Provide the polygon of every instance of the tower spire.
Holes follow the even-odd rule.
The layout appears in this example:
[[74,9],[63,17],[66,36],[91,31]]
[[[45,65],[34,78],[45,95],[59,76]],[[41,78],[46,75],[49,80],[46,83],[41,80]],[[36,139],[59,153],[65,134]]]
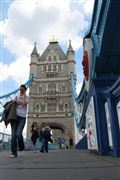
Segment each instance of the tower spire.
[[69,39],[69,43],[68,52],[74,52],[74,51],[71,44],[71,39]]
[[71,71],[74,75],[75,73],[75,53],[73,49],[71,44],[71,40],[69,40],[69,46],[67,51],[67,55],[68,67],[68,72],[70,76]]
[[32,53],[33,54],[38,54],[36,46],[37,44],[35,41],[34,46]]

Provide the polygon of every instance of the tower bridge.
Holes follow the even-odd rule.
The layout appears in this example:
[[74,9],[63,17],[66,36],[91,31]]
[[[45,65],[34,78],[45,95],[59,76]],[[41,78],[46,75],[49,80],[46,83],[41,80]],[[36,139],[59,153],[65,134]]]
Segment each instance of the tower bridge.
[[[63,136],[66,142],[68,142],[70,138],[73,138],[76,148],[86,148],[97,152],[102,155],[107,155],[119,157],[120,155],[120,32],[120,11],[119,13],[120,5],[120,1],[114,0],[107,0],[105,1],[97,0],[94,5],[93,15],[90,28],[83,40],[84,54],[82,63],[83,67],[84,79],[80,93],[77,96],[75,88],[76,84],[75,59],[75,54],[70,41],[66,55],[65,53],[64,53],[56,39],[50,41],[49,44],[41,56],[38,54],[36,44],[31,54],[30,73],[30,78],[27,83],[29,87],[30,102],[28,112],[28,122],[27,137],[30,137],[30,128],[29,128],[33,121],[37,121],[40,125],[45,120],[53,130],[53,135],[56,143],[58,137]],[[0,96],[0,100],[7,98],[19,91],[18,89],[6,95]]]
[[53,143],[58,143],[59,138],[63,138],[68,146],[70,138],[75,139],[74,128],[74,123],[72,119],[72,97],[71,99],[72,94],[71,79],[70,77],[71,71],[74,75],[74,80],[76,83],[75,60],[75,54],[70,41],[69,42],[67,53],[64,52],[55,38],[50,40],[50,41],[47,47],[41,55],[39,55],[36,44],[34,46],[33,50],[31,54],[30,73],[34,76],[33,81],[29,88],[30,101],[28,111],[28,120],[27,137],[31,136],[30,128],[31,124],[35,121],[37,122],[39,126],[44,122],[48,124],[52,130]]

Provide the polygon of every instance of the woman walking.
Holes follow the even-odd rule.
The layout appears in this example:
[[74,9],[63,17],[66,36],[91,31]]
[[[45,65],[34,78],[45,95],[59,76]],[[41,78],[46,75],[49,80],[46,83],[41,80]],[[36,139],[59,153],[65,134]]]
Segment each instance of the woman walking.
[[31,126],[31,131],[32,135],[31,136],[31,140],[33,145],[33,149],[35,153],[36,151],[36,143],[37,139],[39,136],[39,132],[37,122],[33,122],[33,124]]
[[24,144],[23,134],[22,136],[23,131],[26,121],[27,103],[28,105],[29,99],[27,95],[26,96],[26,91],[27,89],[25,85],[23,83],[20,87],[20,92],[15,98],[13,101],[16,102],[16,112],[17,116],[16,120],[12,120],[10,124],[11,124],[11,134],[12,132],[11,141],[11,153],[10,157],[12,158],[17,157],[17,147],[18,147],[20,152],[22,152],[19,154],[23,155],[21,154],[23,151],[25,147]]

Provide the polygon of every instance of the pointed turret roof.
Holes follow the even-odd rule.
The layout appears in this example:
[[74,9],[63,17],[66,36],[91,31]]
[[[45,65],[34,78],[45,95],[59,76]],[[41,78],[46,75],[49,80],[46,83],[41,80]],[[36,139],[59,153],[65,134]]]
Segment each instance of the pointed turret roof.
[[37,43],[35,41],[34,46],[32,53],[33,54],[38,54],[36,46]]
[[69,45],[67,53],[68,52],[74,52],[74,51],[71,44],[71,40],[69,40]]

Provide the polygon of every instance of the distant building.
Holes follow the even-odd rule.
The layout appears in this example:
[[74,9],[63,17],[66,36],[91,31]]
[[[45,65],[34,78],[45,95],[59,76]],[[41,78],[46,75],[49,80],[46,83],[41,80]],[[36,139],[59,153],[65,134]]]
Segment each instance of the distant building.
[[30,97],[30,102],[28,110],[27,137],[30,137],[30,126],[35,120],[39,125],[43,122],[45,122],[51,127],[52,131],[53,140],[55,143],[58,142],[59,137],[63,137],[67,143],[72,136],[73,140],[75,135],[74,128],[74,122],[72,118],[72,111],[73,107],[72,100],[72,92],[70,74],[73,73],[75,82],[76,82],[75,61],[75,54],[73,49],[71,45],[71,41],[69,41],[69,46],[66,54],[64,53],[56,39],[52,39],[47,47],[40,57],[37,51],[36,44],[35,42],[34,48],[31,54],[30,73],[34,75],[34,79],[30,87],[29,95]]

